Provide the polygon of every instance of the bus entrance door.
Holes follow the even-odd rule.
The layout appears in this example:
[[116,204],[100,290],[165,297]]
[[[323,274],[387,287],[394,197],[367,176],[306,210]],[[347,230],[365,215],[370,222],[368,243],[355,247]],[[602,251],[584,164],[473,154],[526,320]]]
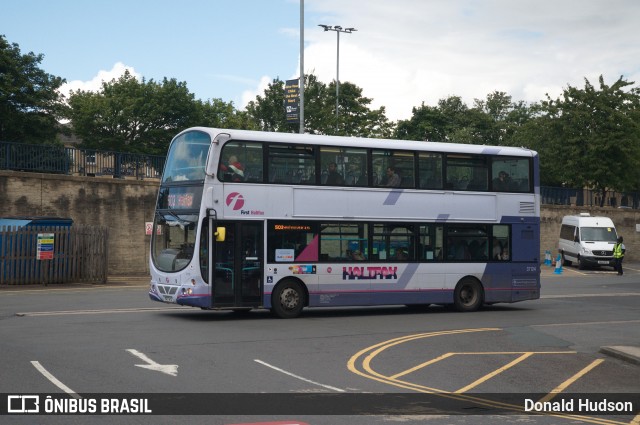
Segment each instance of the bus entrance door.
[[246,221],[232,222],[218,221],[216,226],[226,228],[225,240],[218,242],[214,240],[215,266],[212,289],[212,307],[256,307],[262,304],[263,280],[262,276],[263,264],[263,222],[254,222]]

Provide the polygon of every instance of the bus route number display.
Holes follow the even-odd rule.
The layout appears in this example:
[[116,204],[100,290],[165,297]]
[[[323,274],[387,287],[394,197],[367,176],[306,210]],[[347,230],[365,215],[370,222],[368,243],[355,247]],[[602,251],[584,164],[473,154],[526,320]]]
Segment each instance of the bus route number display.
[[191,209],[196,208],[201,204],[202,191],[202,187],[169,187],[161,189],[161,195],[159,198],[159,208],[168,209]]

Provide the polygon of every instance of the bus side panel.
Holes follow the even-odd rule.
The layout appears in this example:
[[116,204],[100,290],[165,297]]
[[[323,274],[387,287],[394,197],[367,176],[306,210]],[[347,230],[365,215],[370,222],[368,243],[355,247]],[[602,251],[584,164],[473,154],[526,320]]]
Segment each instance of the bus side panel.
[[485,303],[509,303],[527,300],[539,299],[540,295],[539,265],[532,263],[488,263],[486,269],[486,273],[482,278],[485,294]]
[[452,302],[452,289],[446,286],[447,276],[440,268],[440,264],[428,264],[410,263],[408,264],[397,264],[393,265],[379,264],[372,265],[383,269],[386,267],[395,272],[388,277],[392,279],[377,279],[372,281],[372,294],[371,305],[396,304],[423,304]]
[[526,262],[534,264],[539,264],[540,248],[540,227],[538,218],[526,218],[521,222],[519,218],[516,223],[511,217],[509,220],[502,220],[502,224],[512,222],[512,250],[511,248],[512,261],[517,262]]

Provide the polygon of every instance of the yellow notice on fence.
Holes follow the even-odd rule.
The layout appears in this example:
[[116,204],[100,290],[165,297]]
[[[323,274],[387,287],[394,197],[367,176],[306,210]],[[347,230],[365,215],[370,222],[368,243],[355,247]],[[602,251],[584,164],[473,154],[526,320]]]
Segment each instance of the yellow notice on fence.
[[37,260],[48,260],[53,259],[54,247],[54,233],[39,233],[37,239]]

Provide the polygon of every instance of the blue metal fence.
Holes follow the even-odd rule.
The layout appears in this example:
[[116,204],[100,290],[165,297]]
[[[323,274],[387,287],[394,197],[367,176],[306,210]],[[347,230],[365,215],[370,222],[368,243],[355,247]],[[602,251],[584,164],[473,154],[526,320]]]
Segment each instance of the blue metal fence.
[[111,176],[115,178],[159,179],[163,169],[166,157],[162,156],[128,153],[90,149],[44,145],[35,145],[7,142],[0,142],[0,169],[73,175],[94,176]]

